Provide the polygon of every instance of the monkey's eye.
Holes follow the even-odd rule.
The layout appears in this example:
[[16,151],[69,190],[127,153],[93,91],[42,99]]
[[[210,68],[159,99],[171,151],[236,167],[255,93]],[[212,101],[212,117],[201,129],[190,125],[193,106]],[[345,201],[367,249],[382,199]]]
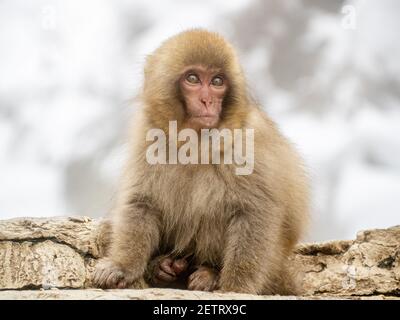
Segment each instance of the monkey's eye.
[[199,77],[195,74],[191,73],[192,74],[188,74],[186,78],[186,80],[190,83],[195,84],[200,83],[200,81]]
[[221,76],[217,76],[213,78],[211,82],[212,85],[215,86],[222,86],[224,82],[223,78]]

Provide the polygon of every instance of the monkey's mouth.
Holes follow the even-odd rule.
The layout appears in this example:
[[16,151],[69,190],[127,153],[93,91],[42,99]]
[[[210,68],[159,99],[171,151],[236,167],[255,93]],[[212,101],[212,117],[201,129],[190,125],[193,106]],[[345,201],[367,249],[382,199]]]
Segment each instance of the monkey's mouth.
[[218,117],[217,115],[213,114],[206,114],[204,115],[195,115],[191,116],[194,118],[207,119],[214,119]]
[[198,115],[200,116],[195,116],[193,117],[195,121],[197,121],[206,125],[211,125],[217,122],[218,122],[219,117],[216,115]]
[[193,115],[192,114],[191,119],[193,122],[193,123],[197,123],[205,128],[209,128],[214,127],[215,124],[218,123],[219,117],[216,115]]
[[198,116],[194,116],[194,118],[198,118],[209,119],[213,119],[217,117],[214,115],[200,115]]

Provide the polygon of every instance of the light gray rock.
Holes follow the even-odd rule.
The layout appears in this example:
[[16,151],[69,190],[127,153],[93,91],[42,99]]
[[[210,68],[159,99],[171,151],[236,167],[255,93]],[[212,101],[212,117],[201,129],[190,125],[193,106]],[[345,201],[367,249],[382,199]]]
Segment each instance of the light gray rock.
[[358,233],[356,240],[352,241],[335,241],[318,244],[308,244],[300,245],[295,252],[293,265],[302,272],[303,287],[308,295],[320,294],[351,295],[373,295],[377,294],[394,295],[400,295],[400,226],[390,228],[362,231]]
[[[256,296],[231,293],[227,294],[195,292],[184,290],[156,289],[134,290],[108,290],[86,289],[91,287],[90,276],[96,261],[104,251],[104,225],[101,220],[94,220],[84,217],[65,217],[63,218],[23,218],[0,221],[0,295],[0,299],[152,299],[289,299],[316,299],[337,297],[346,298],[350,296],[367,298],[368,296],[379,299],[400,296],[400,226],[384,229],[363,231],[358,234],[356,240],[348,241],[334,241],[323,243],[299,245],[295,251],[291,265],[300,277],[305,297]],[[59,288],[64,290],[37,290],[37,289]],[[68,289],[84,289],[86,290],[66,290]]]
[[280,296],[254,295],[234,293],[214,293],[195,291],[168,289],[158,289],[152,288],[139,290],[127,289],[110,290],[92,289],[70,290],[72,289],[30,290],[12,290],[0,291],[0,300],[92,300],[180,300],[184,299],[197,300],[350,300],[375,300],[400,299],[400,297],[390,297],[382,295],[370,296],[329,296],[325,295],[305,296]]

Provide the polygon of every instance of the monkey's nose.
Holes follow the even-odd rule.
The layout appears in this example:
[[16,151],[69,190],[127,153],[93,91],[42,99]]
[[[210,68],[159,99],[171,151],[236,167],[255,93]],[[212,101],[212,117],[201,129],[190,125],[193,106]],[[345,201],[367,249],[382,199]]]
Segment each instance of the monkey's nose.
[[205,86],[204,85],[201,89],[200,94],[200,100],[204,107],[209,108],[212,104],[212,97],[210,93],[208,88]]
[[212,100],[208,97],[201,97],[200,100],[204,107],[208,109],[210,107],[211,107],[212,104]]
[[210,103],[206,101],[202,101],[203,107],[207,108],[205,109],[209,109],[209,108],[211,104],[212,103]]

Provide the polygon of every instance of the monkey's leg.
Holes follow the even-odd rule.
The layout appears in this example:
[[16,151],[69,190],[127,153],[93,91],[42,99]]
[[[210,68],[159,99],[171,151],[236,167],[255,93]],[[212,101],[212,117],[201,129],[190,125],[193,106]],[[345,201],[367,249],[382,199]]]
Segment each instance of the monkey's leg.
[[[150,262],[146,272],[146,279],[152,286],[159,287],[164,287],[169,286],[174,284],[174,282],[178,282],[180,276],[186,271],[188,267],[188,261],[184,258],[178,258],[176,259],[169,255],[162,255],[155,258]],[[179,285],[177,283],[174,287]]]
[[159,224],[158,213],[141,204],[132,204],[119,209],[116,213],[113,229],[111,243],[108,256],[100,260],[96,266],[93,276],[93,285],[103,288],[119,288],[136,287],[140,288],[145,287],[145,284],[143,276],[152,253],[157,249],[159,241]]
[[112,221],[108,218],[106,218],[101,221],[99,225],[98,230],[97,242],[99,247],[99,251],[100,257],[103,257],[107,255],[111,243],[112,233]]
[[188,289],[191,290],[208,291],[212,291],[216,289],[218,281],[219,273],[216,269],[204,266],[201,266],[189,276],[188,281]]
[[[273,280],[279,271],[282,251],[278,248],[279,236],[279,215],[280,211],[276,210],[276,212],[269,212],[270,215],[266,217],[263,213],[251,212],[239,214],[232,219],[227,231],[227,235],[226,246],[224,252],[223,264],[218,285],[219,290],[226,292],[237,292],[255,294],[261,294],[268,288],[273,287]],[[277,214],[277,220],[273,214]]]

